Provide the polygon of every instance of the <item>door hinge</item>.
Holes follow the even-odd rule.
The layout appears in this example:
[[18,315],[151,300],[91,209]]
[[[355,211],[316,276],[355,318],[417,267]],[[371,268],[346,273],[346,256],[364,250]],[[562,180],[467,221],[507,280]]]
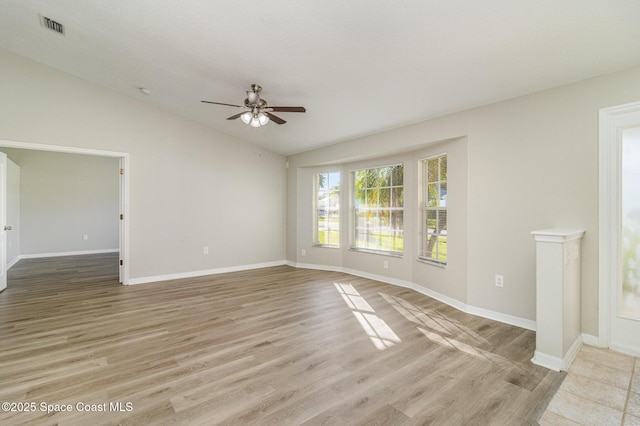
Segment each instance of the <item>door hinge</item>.
[[123,214],[120,214],[120,220],[123,220],[124,216]]
[[122,169],[119,169],[120,176],[121,175],[125,174],[124,173],[124,169],[120,168]]
[[119,263],[121,267],[123,264],[123,260],[120,260]]

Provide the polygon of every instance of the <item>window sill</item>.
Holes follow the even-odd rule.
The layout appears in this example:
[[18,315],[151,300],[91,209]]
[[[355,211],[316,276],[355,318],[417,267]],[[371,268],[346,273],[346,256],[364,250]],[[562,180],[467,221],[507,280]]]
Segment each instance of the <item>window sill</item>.
[[415,259],[420,263],[422,263],[438,267],[445,269],[447,268],[447,263],[444,263],[428,259],[420,258]]
[[405,254],[401,253],[397,253],[385,251],[381,251],[375,250],[350,247],[349,250],[350,251],[366,253],[393,257],[399,258],[403,258]]
[[323,248],[337,249],[341,247],[338,245],[319,244],[312,244],[312,247]]

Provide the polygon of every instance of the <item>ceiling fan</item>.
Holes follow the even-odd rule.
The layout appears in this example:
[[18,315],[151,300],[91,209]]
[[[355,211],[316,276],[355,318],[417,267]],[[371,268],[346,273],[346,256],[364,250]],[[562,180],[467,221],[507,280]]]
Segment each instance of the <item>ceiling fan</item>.
[[245,124],[249,124],[253,127],[259,127],[265,125],[270,121],[280,124],[286,123],[285,120],[271,113],[274,112],[306,112],[306,108],[299,106],[268,106],[266,99],[261,99],[260,94],[262,87],[257,84],[251,84],[251,91],[247,91],[247,97],[244,102],[244,106],[203,100],[200,102],[248,109],[247,110],[234,115],[227,118],[227,120],[233,120],[240,118]]

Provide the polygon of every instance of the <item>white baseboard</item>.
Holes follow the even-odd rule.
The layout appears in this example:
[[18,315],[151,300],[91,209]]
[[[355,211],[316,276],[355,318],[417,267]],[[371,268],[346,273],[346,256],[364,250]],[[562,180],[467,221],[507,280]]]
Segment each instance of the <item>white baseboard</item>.
[[634,347],[623,345],[618,344],[614,342],[610,342],[609,347],[611,350],[636,357],[640,357],[640,349],[636,347]]
[[22,257],[18,256],[17,257],[7,263],[7,270],[9,269],[16,264],[22,259],[20,258]]
[[584,334],[583,332],[582,337],[583,343],[590,346],[598,347],[602,347],[598,336],[594,336],[589,334]]
[[553,356],[538,351],[534,351],[534,356],[531,360],[532,363],[558,372],[562,370],[563,360],[560,358]]
[[411,289],[430,297],[455,308],[463,312],[508,324],[534,331],[536,330],[536,325],[535,321],[526,319],[465,304],[458,300],[411,282],[369,273],[348,268],[304,263],[299,263],[287,261],[286,264],[293,267],[300,268],[341,272]]
[[80,251],[60,252],[48,253],[26,254],[22,254],[12,261],[11,266],[12,266],[20,260],[24,259],[39,258],[51,257],[70,256],[80,255],[99,254],[108,253],[119,252],[118,248],[113,249],[88,250]]
[[567,371],[570,366],[578,353],[580,349],[583,345],[583,335],[579,335],[574,342],[568,351],[563,360],[563,371]]
[[583,340],[584,344],[600,348],[607,348],[611,350],[636,357],[640,357],[640,348],[624,345],[619,344],[615,342],[610,342],[606,343],[600,340],[598,336],[583,334]]
[[524,318],[518,317],[503,313],[473,306],[468,305],[467,313],[483,317],[489,319],[508,324],[533,331],[536,331],[536,321]]
[[583,338],[580,334],[573,343],[563,358],[556,357],[536,350],[532,359],[532,363],[556,371],[567,371],[583,344]]
[[128,285],[133,285],[172,280],[179,279],[188,278],[225,273],[234,272],[278,266],[284,265],[287,263],[283,260],[277,261],[253,264],[219,268],[204,270],[170,274],[135,278],[130,278],[128,281]]

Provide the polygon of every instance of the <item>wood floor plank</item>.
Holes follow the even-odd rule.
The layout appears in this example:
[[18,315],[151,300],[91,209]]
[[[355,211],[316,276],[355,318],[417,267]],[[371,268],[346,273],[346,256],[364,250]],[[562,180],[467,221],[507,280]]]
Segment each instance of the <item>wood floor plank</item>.
[[[0,412],[0,423],[15,424],[256,424],[260,425],[375,424],[403,425],[434,424],[535,424],[565,375],[531,364],[536,336],[533,332],[465,314],[412,290],[336,272],[298,269],[283,266],[134,286],[119,286],[116,253],[22,260],[9,270],[9,286],[0,296],[0,400],[21,403],[72,404],[72,411]],[[77,403],[104,405],[107,411],[83,412],[76,408]],[[108,404],[131,404],[131,410],[118,410]]]

